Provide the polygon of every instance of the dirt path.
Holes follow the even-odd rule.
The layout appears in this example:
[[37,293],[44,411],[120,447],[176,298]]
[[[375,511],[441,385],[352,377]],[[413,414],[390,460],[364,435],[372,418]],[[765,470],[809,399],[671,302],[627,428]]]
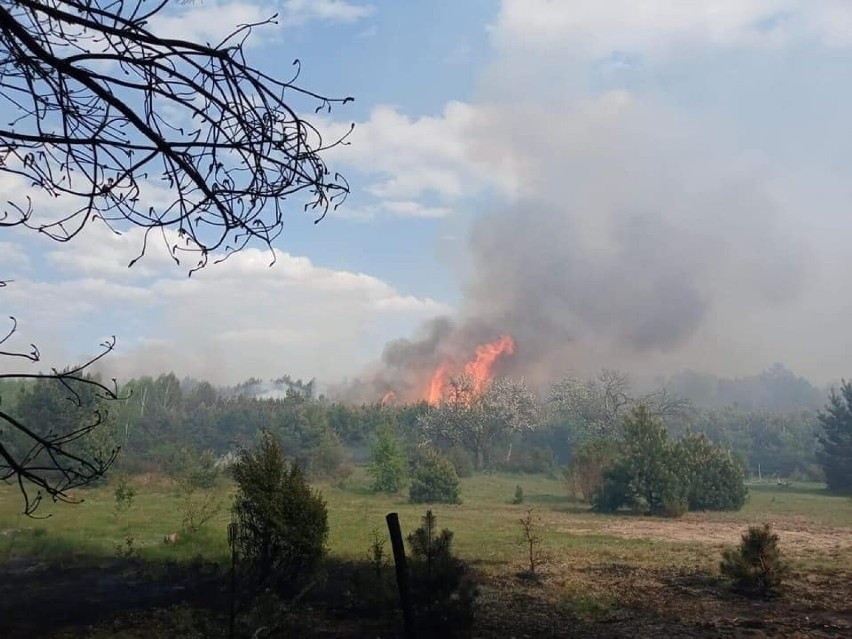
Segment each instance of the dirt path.
[[[626,538],[638,538],[680,543],[698,543],[714,545],[732,545],[738,542],[746,527],[743,523],[734,522],[673,520],[625,517],[624,519],[610,522],[600,528],[598,532]],[[782,521],[773,525],[773,530],[778,533],[783,541],[784,548],[794,553],[803,551],[842,552],[852,548],[852,529],[824,527],[802,522],[788,522]]]

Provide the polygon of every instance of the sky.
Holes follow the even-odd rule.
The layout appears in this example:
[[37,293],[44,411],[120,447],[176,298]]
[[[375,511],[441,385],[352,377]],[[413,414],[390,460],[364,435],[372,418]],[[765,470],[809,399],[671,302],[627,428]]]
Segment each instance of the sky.
[[845,0],[610,0],[602,4],[564,0],[433,0],[422,2],[339,0],[208,0],[173,5],[151,25],[165,35],[215,41],[236,25],[278,14],[278,23],[257,30],[247,44],[246,58],[267,73],[285,78],[299,58],[302,85],[327,96],[353,96],[354,102],[311,117],[327,135],[341,134],[355,122],[349,145],[326,152],[328,166],[344,174],[352,189],[346,204],[318,224],[294,206],[272,255],[260,245],[192,276],[154,249],[129,269],[142,241],[136,229],[117,236],[94,223],[67,245],[15,230],[0,233],[3,314],[17,317],[19,343],[37,342],[47,365],[68,363],[93,352],[106,335],[118,340],[104,370],[121,377],[170,371],[227,385],[253,376],[269,378],[286,374],[332,383],[355,377],[379,360],[388,341],[415,339],[436,316],[517,336],[520,375],[544,377],[615,367],[636,374],[669,374],[687,368],[729,376],[752,374],[779,362],[819,384],[849,376],[852,350],[850,276],[852,97],[852,3]]

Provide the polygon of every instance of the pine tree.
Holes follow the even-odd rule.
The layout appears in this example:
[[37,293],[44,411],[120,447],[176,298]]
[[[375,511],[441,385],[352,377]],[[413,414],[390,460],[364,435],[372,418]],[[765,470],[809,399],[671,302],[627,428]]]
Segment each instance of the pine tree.
[[385,423],[378,428],[375,441],[371,448],[371,458],[368,470],[375,480],[372,488],[374,492],[395,493],[401,490],[406,481],[407,461],[396,433],[391,424]]
[[824,470],[829,490],[837,492],[852,492],[852,383],[843,380],[839,394],[833,389],[824,413],[820,412],[818,416],[824,430],[818,437],[822,449],[818,453],[818,459]]

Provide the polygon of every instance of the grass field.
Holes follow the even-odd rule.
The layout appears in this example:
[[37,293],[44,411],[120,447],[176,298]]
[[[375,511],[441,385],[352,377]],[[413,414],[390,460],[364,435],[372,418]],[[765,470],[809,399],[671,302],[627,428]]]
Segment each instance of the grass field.
[[[708,614],[712,606],[702,594],[706,580],[717,575],[721,549],[736,544],[748,524],[772,523],[797,576],[796,601],[832,613],[845,610],[826,589],[846,598],[852,574],[852,499],[828,495],[820,485],[800,484],[786,487],[767,484],[750,486],[748,504],[737,513],[691,513],[677,520],[591,513],[587,506],[569,499],[563,483],[545,476],[482,475],[463,480],[462,505],[435,505],[439,525],[454,530],[457,554],[472,563],[486,586],[483,597],[520,596],[525,588],[514,576],[525,567],[518,520],[531,507],[540,518],[544,549],[549,558],[544,585],[535,592],[536,601],[565,610],[567,614],[597,621],[624,609],[669,607],[672,588],[681,593],[678,604],[681,616]],[[32,558],[70,564],[75,557],[110,556],[129,534],[142,559],[184,561],[198,556],[223,563],[227,556],[226,528],[233,488],[224,482],[217,490],[222,509],[201,532],[166,545],[163,536],[180,530],[181,514],[180,498],[168,482],[154,478],[135,478],[136,499],[129,513],[116,518],[112,490],[108,485],[79,493],[85,501],[77,505],[44,506],[48,519],[34,520],[20,516],[21,498],[11,486],[0,489],[0,564]],[[387,512],[398,511],[405,530],[415,529],[426,507],[408,504],[404,496],[380,496],[369,492],[369,479],[360,468],[342,488],[318,484],[328,505],[330,532],[328,544],[331,557],[344,560],[365,560],[373,529],[384,532],[384,518]],[[517,483],[523,487],[526,498],[524,505],[510,504]],[[727,604],[717,596],[714,600],[721,611]],[[846,583],[845,590],[838,593],[834,583]]]

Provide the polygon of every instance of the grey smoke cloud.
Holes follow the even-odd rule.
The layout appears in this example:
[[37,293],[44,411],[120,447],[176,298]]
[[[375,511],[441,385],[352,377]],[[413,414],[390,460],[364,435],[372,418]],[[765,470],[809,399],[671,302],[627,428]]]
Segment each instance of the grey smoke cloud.
[[388,343],[379,366],[369,374],[384,387],[414,392],[442,358],[469,355],[476,344],[509,332],[517,342],[516,356],[503,363],[505,371],[540,384],[569,370],[593,371],[603,366],[626,367],[658,360],[695,344],[698,335],[712,329],[717,317],[767,308],[780,310],[800,296],[808,280],[808,244],[796,230],[794,211],[788,210],[776,187],[778,178],[767,165],[747,161],[721,136],[685,121],[663,108],[615,92],[593,100],[566,99],[562,104],[482,105],[467,140],[472,155],[498,172],[510,171],[518,187],[513,204],[481,212],[470,227],[468,274],[459,318],[439,320],[425,327],[422,335]]

